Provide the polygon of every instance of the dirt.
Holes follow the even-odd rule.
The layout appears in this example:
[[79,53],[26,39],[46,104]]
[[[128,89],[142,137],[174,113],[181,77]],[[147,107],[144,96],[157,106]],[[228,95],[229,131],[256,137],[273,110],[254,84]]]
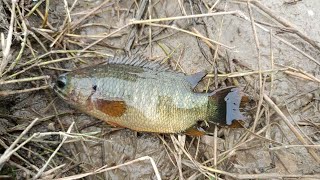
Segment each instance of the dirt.
[[[75,121],[74,133],[89,134],[98,138],[90,141],[86,138],[65,143],[50,165],[51,168],[66,163],[65,167],[56,171],[56,178],[89,172],[106,165],[110,167],[119,165],[144,156],[150,156],[154,160],[163,179],[179,179],[179,161],[182,165],[183,178],[206,178],[191,160],[176,147],[170,135],[160,135],[136,132],[126,129],[115,129],[70,107],[57,97],[51,89],[0,97],[0,133],[5,135],[0,139],[9,145],[34,118],[40,118],[42,121],[32,128],[28,135],[38,132],[49,132],[64,131]],[[263,106],[266,112],[258,121],[257,132],[269,125],[271,126],[259,136],[239,147],[231,153],[223,154],[234,148],[247,132],[243,129],[219,128],[217,139],[218,144],[217,151],[221,163],[215,168],[237,174],[255,174],[268,173],[314,175],[320,174],[320,166],[310,155],[304,147],[283,148],[279,150],[269,150],[279,145],[264,140],[264,138],[289,145],[301,145],[296,137],[284,122],[264,101]],[[163,61],[170,54],[168,61],[172,67],[189,74],[205,70],[211,72],[214,53],[203,40],[192,35],[158,27],[152,27],[153,39],[162,39],[149,44],[149,26],[139,26],[131,52],[124,52],[132,26],[116,33],[95,45],[90,49],[104,54],[131,53],[141,53],[153,60]],[[238,15],[218,16],[160,22],[191,31],[193,27],[207,37],[233,48],[229,49],[219,46],[218,72],[237,72],[238,64],[233,63],[233,58],[246,66],[245,71],[258,70],[258,55],[251,23]],[[279,71],[274,74],[273,86],[271,89],[270,74],[265,86],[265,90],[304,137],[310,144],[319,145],[320,141],[319,124],[319,83]],[[82,49],[98,39],[88,35],[105,35],[127,24],[132,20],[137,9],[134,1],[110,1],[93,16],[89,16],[74,29],[67,34],[51,48],[52,41],[44,37],[54,35],[50,32],[45,36],[36,33],[48,51],[63,49]],[[256,26],[261,55],[261,70],[271,69],[270,55],[272,50],[275,68],[290,67],[299,69],[312,75],[316,78],[320,78],[320,70],[318,65],[296,50],[274,37],[271,38],[272,46],[270,51],[270,33]],[[299,1],[285,1],[272,0],[260,2],[265,6],[271,9],[277,16],[286,19],[320,45],[320,22],[319,13],[320,1],[307,0]],[[272,19],[252,4],[253,18],[262,24],[271,24],[282,28],[263,27],[294,45],[320,62],[320,51]],[[89,177],[94,179],[98,177],[102,179],[156,179],[151,163],[147,161],[141,161]],[[52,135],[27,144],[25,149],[18,150],[18,154],[27,154],[28,162],[41,168],[63,137]],[[214,157],[214,136],[205,135],[199,138],[186,137],[185,148],[196,161],[201,163]],[[153,1],[151,18],[172,17],[185,15],[179,5],[179,1]],[[49,21],[52,32],[61,32],[66,13],[64,3],[50,0]],[[252,105],[246,109],[246,127],[252,126],[259,98],[254,89],[242,78],[237,78],[241,88],[252,98]],[[76,22],[104,1],[78,1],[71,13],[72,22]],[[73,69],[101,62],[104,58],[79,58],[50,65],[55,68]],[[214,10],[219,11],[242,11],[249,19],[248,4],[231,1],[220,1]],[[57,75],[65,72],[65,70],[54,70],[47,67],[30,69],[16,78],[44,75],[50,75],[53,82]],[[207,12],[204,2],[212,6],[214,1],[196,1],[190,6],[189,1],[184,1],[183,5],[187,15],[196,14],[203,14]],[[0,85],[0,91],[35,87],[45,83],[43,80],[30,83],[18,83],[7,85]],[[7,27],[10,21],[8,7],[0,2],[0,22],[3,27]],[[20,65],[33,58],[29,48],[27,48],[19,65],[3,77],[4,78],[21,70]],[[29,29],[36,31],[30,27],[41,28],[42,19],[37,15],[32,15],[27,18]],[[76,54],[53,54],[41,59],[41,62],[70,56]],[[14,56],[19,53],[21,43],[16,33],[12,48]],[[30,37],[37,56],[46,53],[35,39]],[[30,175],[13,165],[14,177],[25,178]],[[37,2],[38,1],[24,3],[25,8],[30,10]],[[259,79],[257,75],[253,76],[254,87],[259,86]],[[200,91],[206,88],[207,78],[198,87]],[[7,165],[1,174],[7,174],[11,166]],[[26,165],[15,156],[12,161]],[[38,8],[44,13],[45,6],[43,2]],[[204,166],[214,167],[212,160]],[[219,85],[231,83],[220,80]],[[220,178],[233,179],[228,176],[221,175]],[[74,1],[68,0],[69,9]],[[213,91],[215,87],[213,83],[209,88]],[[8,28],[2,28],[2,32],[7,32]],[[150,18],[148,12],[144,19]],[[180,152],[181,161],[177,160]],[[100,25],[91,26],[94,22]],[[314,150],[320,155],[319,149]],[[178,60],[180,66],[175,66]],[[0,148],[2,154],[5,148]],[[221,20],[223,24],[220,30]]]

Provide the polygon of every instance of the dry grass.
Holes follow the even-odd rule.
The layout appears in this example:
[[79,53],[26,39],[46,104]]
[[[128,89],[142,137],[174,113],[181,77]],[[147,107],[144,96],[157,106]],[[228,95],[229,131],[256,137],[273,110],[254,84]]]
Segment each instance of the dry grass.
[[[2,56],[0,60],[0,101],[9,101],[5,98],[17,96],[22,93],[44,93],[48,103],[42,110],[31,109],[38,119],[22,115],[3,114],[1,110],[1,118],[17,122],[13,127],[6,127],[0,138],[1,152],[0,163],[1,177],[9,177],[39,179],[59,179],[63,180],[84,178],[93,179],[104,179],[109,171],[117,173],[117,169],[122,169],[149,160],[155,179],[161,179],[162,171],[155,158],[146,154],[111,166],[107,161],[99,168],[94,165],[93,155],[94,147],[90,143],[104,144],[107,140],[103,130],[87,133],[81,130],[94,125],[89,124],[83,127],[75,122],[77,115],[72,112],[62,112],[50,90],[51,82],[50,76],[56,75],[84,65],[98,63],[91,59],[103,59],[113,55],[118,50],[133,53],[140,50],[149,49],[148,56],[152,59],[159,59],[159,55],[154,52],[153,47],[158,46],[166,56],[161,58],[162,62],[170,61],[176,63],[175,68],[185,72],[181,65],[185,49],[178,51],[183,45],[169,49],[159,41],[170,38],[175,34],[185,34],[205,44],[212,55],[210,73],[206,76],[207,82],[205,90],[208,91],[210,86],[218,87],[218,83],[226,80],[244,88],[256,102],[256,106],[251,109],[250,127],[240,130],[225,129],[215,126],[212,136],[192,138],[181,135],[155,135],[162,142],[167,158],[175,169],[170,179],[196,179],[200,178],[217,179],[233,179],[304,178],[319,178],[318,174],[303,174],[289,170],[281,172],[268,171],[264,172],[244,172],[238,168],[241,164],[237,157],[240,152],[254,148],[263,148],[280,162],[286,162],[276,151],[306,149],[309,157],[315,165],[320,163],[319,152],[319,145],[301,130],[301,125],[310,125],[318,130],[313,130],[314,135],[319,132],[319,121],[315,123],[311,117],[303,117],[309,121],[295,122],[285,110],[286,102],[273,102],[273,94],[278,91],[274,87],[275,75],[284,74],[296,81],[307,81],[317,85],[320,80],[310,72],[296,67],[285,66],[275,63],[273,52],[277,45],[276,40],[285,44],[289,48],[310,60],[308,63],[320,64],[314,57],[293,42],[278,35],[273,30],[290,29],[295,36],[296,40],[312,46],[315,52],[319,52],[319,44],[288,21],[278,16],[258,1],[239,0],[230,2],[217,0],[212,6],[201,1],[201,5],[178,0],[181,16],[156,18],[156,5],[160,2],[146,1],[133,1],[129,9],[120,6],[117,1],[106,1],[78,12],[77,8],[82,2],[76,0],[71,4],[64,0],[62,19],[56,22],[50,9],[57,5],[48,0],[25,4],[12,0],[12,2],[3,1],[3,8],[10,12],[9,27],[1,34]],[[248,27],[251,25],[253,46],[256,50],[256,61],[259,69],[252,69],[238,61],[231,61],[226,57],[228,53],[232,53],[235,48],[222,41],[221,36],[225,33],[224,20],[229,17],[233,17],[248,22]],[[131,14],[135,11],[135,18],[116,26],[103,23],[88,23],[101,13],[114,13],[113,19],[117,21],[126,14]],[[270,37],[270,68],[265,68],[261,58],[261,49],[259,39],[264,38],[257,31],[268,33]],[[195,20],[201,19],[205,28],[210,29],[209,19],[221,17],[215,38],[204,34],[204,30],[196,29]],[[91,35],[78,33],[89,27],[93,29],[102,26],[107,27],[107,32]],[[228,12],[228,3],[244,4],[248,13],[238,10]],[[106,44],[115,38],[123,42],[122,36],[128,37],[124,46]],[[263,22],[253,14],[261,13],[275,24]],[[308,107],[318,114],[317,96]],[[271,137],[271,132],[280,132],[283,136],[283,141]],[[187,26],[180,27],[178,21],[188,21]],[[67,115],[72,123],[66,123],[61,119]],[[201,14],[194,5],[205,7]],[[213,137],[209,144],[203,143],[204,139]],[[36,126],[43,128],[47,132],[38,132]],[[89,162],[79,158],[82,152]],[[220,64],[225,64],[226,71],[221,71]],[[289,140],[287,133],[294,135],[294,140]],[[220,144],[223,139],[224,149],[218,149]],[[299,108],[303,114],[307,108]],[[288,127],[280,127],[281,121]],[[218,6],[224,8],[220,11],[216,11]],[[277,121],[273,120],[276,116],[281,118]],[[175,53],[180,58],[174,59]],[[170,36],[166,35],[174,30]],[[7,169],[14,169],[10,173]]]

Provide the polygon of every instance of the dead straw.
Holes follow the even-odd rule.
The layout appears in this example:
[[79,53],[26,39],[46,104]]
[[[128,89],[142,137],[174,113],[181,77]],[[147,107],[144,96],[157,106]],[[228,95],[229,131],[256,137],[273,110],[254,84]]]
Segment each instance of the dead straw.
[[13,30],[14,23],[16,18],[15,17],[15,13],[17,0],[12,0],[11,3],[12,3],[11,14],[10,23],[7,37],[6,40],[3,33],[1,33],[1,40],[2,52],[3,56],[1,61],[0,64],[0,77],[2,77],[2,74],[10,60],[11,59],[10,52],[12,42]]
[[[271,100],[267,94],[263,94],[263,96],[264,100],[268,103],[271,108],[276,111],[276,112],[282,119],[294,134],[303,145],[309,145],[307,141],[302,137],[298,130],[294,127],[290,121],[282,112],[276,104]],[[306,146],[307,149],[311,156],[315,159],[317,163],[320,163],[320,159],[318,155],[313,148]]]
[[107,167],[107,165],[100,168],[91,172],[79,174],[71,176],[55,179],[58,180],[71,180],[83,178],[88,176],[97,174],[105,172],[116,169],[126,166],[142,161],[148,160],[150,161],[155,173],[157,180],[161,180],[161,177],[158,169],[155,162],[152,157],[146,156],[142,156],[144,157],[141,157],[131,161],[118,165],[111,167]]
[[22,138],[34,125],[38,120],[38,118],[36,118],[36,119],[32,121],[28,127],[24,130],[10,146],[11,147],[7,148],[5,152],[1,155],[0,160],[0,170],[1,170],[5,162],[9,160],[12,154],[14,153],[22,146],[28,142],[30,142],[26,140],[25,142],[21,144],[15,149],[14,148]]
[[[64,136],[64,137],[59,145],[52,154],[44,165],[32,179],[38,179],[42,174],[49,164],[53,158],[57,153],[64,143],[66,141],[67,137],[68,136]],[[74,123],[73,121],[72,123],[69,127],[67,131],[67,133],[70,133],[73,127]]]
[[12,80],[2,81],[0,79],[0,85],[8,84],[17,83],[32,81],[47,79],[51,78],[49,77],[51,76],[40,76],[36,77],[24,78]]

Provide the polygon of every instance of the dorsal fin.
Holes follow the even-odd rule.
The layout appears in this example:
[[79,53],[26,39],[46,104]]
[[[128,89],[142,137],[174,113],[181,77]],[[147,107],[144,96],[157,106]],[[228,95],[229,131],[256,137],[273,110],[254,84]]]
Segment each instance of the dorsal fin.
[[186,76],[186,80],[191,84],[192,88],[195,88],[199,82],[200,81],[202,80],[207,73],[204,71],[200,71],[200,72]]
[[144,56],[139,54],[137,54],[135,55],[130,56],[126,55],[117,55],[113,58],[108,61],[108,64],[121,64],[139,67],[147,68],[152,70],[163,71],[172,71],[169,65],[164,64],[160,64],[159,62],[147,60],[149,59]]

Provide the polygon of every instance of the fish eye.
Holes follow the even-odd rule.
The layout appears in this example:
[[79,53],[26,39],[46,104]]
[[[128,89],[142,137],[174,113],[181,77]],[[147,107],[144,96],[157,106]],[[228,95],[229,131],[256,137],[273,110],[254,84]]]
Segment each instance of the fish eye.
[[59,76],[59,77],[57,81],[57,83],[56,83],[58,88],[63,89],[66,85],[66,77],[63,75]]
[[93,85],[93,87],[92,87],[95,92],[97,89],[97,85]]

